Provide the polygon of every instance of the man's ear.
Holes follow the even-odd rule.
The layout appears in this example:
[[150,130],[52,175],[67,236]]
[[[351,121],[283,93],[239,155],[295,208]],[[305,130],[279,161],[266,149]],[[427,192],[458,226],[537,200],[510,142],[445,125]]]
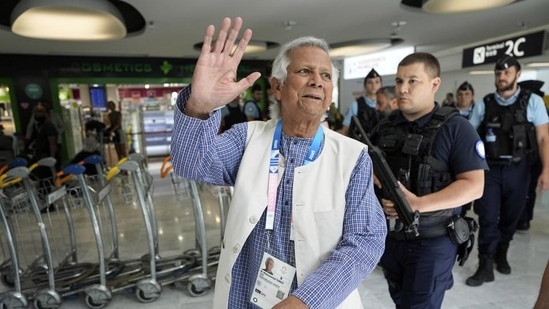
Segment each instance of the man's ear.
[[276,99],[279,100],[280,100],[280,93],[282,85],[279,80],[275,79],[276,78],[271,78],[270,81],[271,88]]

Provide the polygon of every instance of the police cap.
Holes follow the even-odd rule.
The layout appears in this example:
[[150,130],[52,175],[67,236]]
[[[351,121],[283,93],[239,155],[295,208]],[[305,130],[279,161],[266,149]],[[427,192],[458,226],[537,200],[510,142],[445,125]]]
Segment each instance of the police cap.
[[375,69],[371,69],[371,71],[366,75],[366,79],[371,78],[373,78],[380,77],[380,76],[376,70]]
[[495,70],[505,70],[513,66],[517,67],[517,71],[521,70],[521,67],[518,61],[514,57],[507,55],[506,55],[496,61]]
[[460,91],[466,91],[470,90],[473,94],[474,93],[474,89],[470,83],[466,81],[459,86],[457,90]]

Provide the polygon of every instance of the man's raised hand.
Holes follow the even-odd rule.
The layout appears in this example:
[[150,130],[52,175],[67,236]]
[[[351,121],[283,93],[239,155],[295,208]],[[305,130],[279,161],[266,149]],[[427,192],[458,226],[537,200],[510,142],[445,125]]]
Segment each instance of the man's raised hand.
[[215,28],[212,24],[208,26],[199,58],[193,74],[191,95],[187,103],[186,114],[197,117],[203,118],[207,118],[212,110],[222,107],[252,85],[262,75],[258,72],[254,72],[237,82],[237,69],[246,48],[252,36],[252,32],[249,28],[243,32],[242,36],[235,49],[235,43],[242,26],[242,20],[239,16],[232,22],[230,18],[226,17],[223,21],[216,40],[213,39]]

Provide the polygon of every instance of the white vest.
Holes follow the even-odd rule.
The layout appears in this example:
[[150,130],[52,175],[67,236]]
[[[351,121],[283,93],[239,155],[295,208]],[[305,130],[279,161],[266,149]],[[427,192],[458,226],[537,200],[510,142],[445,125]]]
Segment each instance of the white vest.
[[[337,245],[341,238],[345,208],[345,195],[353,169],[361,153],[366,146],[354,140],[343,138],[335,132],[325,128],[325,139],[322,151],[315,161],[295,169],[293,189],[292,214],[294,226],[294,244],[296,263],[296,273],[298,285],[302,284],[307,275],[316,270]],[[214,309],[227,308],[227,304],[231,280],[232,268],[244,243],[262,215],[267,205],[268,170],[271,146],[277,121],[272,120],[267,122],[248,122],[247,142],[235,184],[235,189],[228,216],[217,273],[214,300]],[[357,309],[362,307],[360,296],[356,289],[337,308]],[[279,182],[284,172],[284,158],[280,155]]]

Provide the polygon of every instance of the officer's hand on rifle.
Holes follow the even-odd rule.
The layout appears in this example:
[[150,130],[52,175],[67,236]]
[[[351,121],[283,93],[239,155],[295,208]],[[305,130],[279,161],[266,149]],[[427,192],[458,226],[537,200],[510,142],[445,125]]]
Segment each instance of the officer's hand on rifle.
[[410,191],[399,181],[399,183],[398,181],[399,187],[408,203],[409,203],[410,207],[412,210],[413,211],[419,210],[418,208],[419,200],[420,198],[416,195]]
[[395,208],[394,207],[394,202],[390,201],[391,200],[383,199],[382,197],[381,202],[382,205],[385,215],[386,213],[387,219],[398,219],[398,214]]

